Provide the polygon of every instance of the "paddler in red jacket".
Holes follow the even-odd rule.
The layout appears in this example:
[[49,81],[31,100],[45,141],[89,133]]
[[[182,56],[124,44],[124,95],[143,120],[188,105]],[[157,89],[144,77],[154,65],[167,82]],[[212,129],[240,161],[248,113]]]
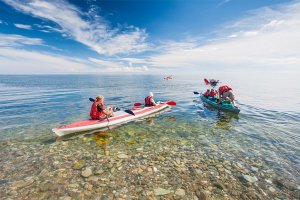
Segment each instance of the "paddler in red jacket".
[[209,93],[209,96],[212,97],[216,97],[217,94],[214,89],[211,89]]
[[156,106],[157,105],[154,100],[153,97],[153,93],[151,92],[149,92],[149,97],[148,95],[145,99],[145,106]]
[[208,88],[207,90],[204,94],[204,96],[208,98],[210,94],[210,90]]
[[90,114],[91,119],[105,119],[105,118],[113,116],[113,108],[111,107],[106,107],[106,105],[104,103],[104,97],[102,95],[98,95],[100,96],[97,96],[95,102],[92,104]]
[[223,100],[230,100],[230,101],[234,106],[235,104],[235,98],[232,92],[232,88],[226,85],[224,86],[219,87],[219,91],[220,99]]

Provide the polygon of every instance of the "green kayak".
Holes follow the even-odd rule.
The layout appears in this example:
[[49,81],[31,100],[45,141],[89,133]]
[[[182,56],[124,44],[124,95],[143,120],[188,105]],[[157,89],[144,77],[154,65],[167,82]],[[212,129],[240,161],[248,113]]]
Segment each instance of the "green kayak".
[[217,103],[217,102],[207,98],[202,94],[200,94],[200,97],[203,102],[211,106],[216,109],[226,111],[232,112],[238,114],[240,111],[240,109],[228,101],[225,101],[220,104],[221,103]]

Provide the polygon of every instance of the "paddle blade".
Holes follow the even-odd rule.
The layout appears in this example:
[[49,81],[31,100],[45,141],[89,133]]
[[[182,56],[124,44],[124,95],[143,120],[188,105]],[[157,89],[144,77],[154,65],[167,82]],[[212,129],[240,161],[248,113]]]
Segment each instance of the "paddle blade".
[[94,102],[96,101],[92,98],[90,98],[88,99],[92,102]]
[[134,115],[135,115],[133,111],[129,110],[125,110],[123,111],[129,114]]
[[140,103],[134,103],[135,108],[136,107],[139,107],[143,105]]
[[193,93],[197,95],[201,93],[194,91]]
[[170,101],[165,103],[171,106],[176,106],[177,104],[177,103],[173,101]]
[[208,79],[204,78],[204,81],[207,86],[210,82],[209,83]]

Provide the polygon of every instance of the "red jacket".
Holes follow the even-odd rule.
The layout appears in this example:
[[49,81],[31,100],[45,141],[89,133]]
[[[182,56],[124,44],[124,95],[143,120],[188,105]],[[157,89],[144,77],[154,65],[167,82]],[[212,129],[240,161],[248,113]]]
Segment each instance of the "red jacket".
[[153,97],[151,96],[147,96],[145,99],[145,106],[155,106],[152,101],[153,99]]
[[213,97],[217,95],[216,94],[214,91],[211,91],[209,95],[209,96]]
[[229,90],[231,90],[233,89],[226,85],[223,86],[220,86],[218,90],[219,90],[219,95],[221,95],[225,92]]
[[[107,109],[106,108],[106,106],[103,102],[103,104],[97,103],[99,102],[94,102],[91,107],[90,115],[91,119],[102,119],[106,117],[106,116],[103,111],[103,110]],[[99,104],[102,106],[102,111],[100,112],[99,112],[97,107],[98,105]]]
[[206,91],[204,94],[204,96],[208,97],[209,95],[209,91]]

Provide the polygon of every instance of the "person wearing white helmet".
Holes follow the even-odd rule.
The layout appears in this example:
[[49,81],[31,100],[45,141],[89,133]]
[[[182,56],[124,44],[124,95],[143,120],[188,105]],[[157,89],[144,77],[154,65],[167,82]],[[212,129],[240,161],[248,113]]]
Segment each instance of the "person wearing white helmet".
[[152,92],[149,92],[149,97],[148,95],[145,99],[145,106],[155,106],[158,104],[156,103],[155,102],[153,96],[154,96]]

